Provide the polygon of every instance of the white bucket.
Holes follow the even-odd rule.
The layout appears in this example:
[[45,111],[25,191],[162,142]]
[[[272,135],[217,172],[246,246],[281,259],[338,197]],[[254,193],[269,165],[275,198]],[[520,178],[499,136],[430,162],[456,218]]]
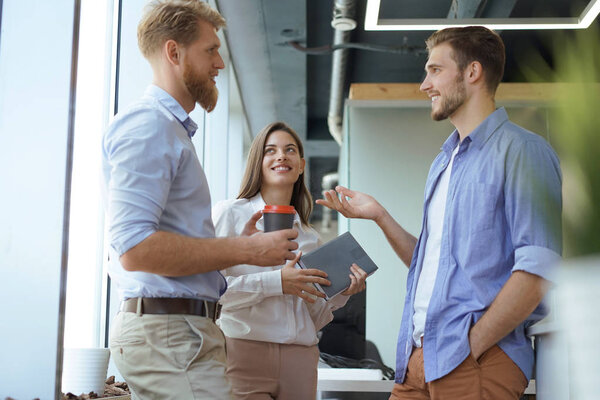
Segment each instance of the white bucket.
[[84,393],[94,392],[100,396],[104,394],[104,388],[110,354],[110,350],[105,348],[65,348],[63,359],[62,392],[66,393],[70,392],[76,395],[80,395]]

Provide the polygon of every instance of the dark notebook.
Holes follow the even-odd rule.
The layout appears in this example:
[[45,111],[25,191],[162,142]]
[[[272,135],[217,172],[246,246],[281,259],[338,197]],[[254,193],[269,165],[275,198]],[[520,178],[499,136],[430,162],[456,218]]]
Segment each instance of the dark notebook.
[[369,275],[370,275],[378,269],[376,265],[360,245],[350,233],[349,231],[343,234],[312,251],[302,255],[298,263],[303,269],[313,268],[325,271],[328,275],[327,279],[331,281],[331,286],[323,286],[316,284],[317,289],[325,294],[328,299],[343,291],[350,286],[351,282],[349,274],[351,274],[350,267],[354,262]]

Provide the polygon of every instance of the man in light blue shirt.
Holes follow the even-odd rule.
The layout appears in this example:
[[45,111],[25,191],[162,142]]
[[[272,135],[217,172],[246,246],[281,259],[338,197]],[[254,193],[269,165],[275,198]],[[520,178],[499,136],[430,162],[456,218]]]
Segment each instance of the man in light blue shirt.
[[547,311],[541,302],[562,250],[561,221],[561,173],[557,155],[544,139],[510,122],[504,108],[495,108],[494,95],[504,70],[504,46],[499,36],[483,27],[448,28],[434,33],[427,41],[429,57],[426,67],[427,76],[420,87],[432,101],[431,115],[434,120],[450,119],[456,129],[446,141],[431,167],[425,189],[423,225],[419,239],[406,232],[373,197],[340,186],[317,202],[339,211],[347,217],[371,219],[378,224],[401,259],[408,266],[407,291],[397,349],[396,384],[389,399],[519,399],[527,386],[533,367],[533,349],[525,329],[543,317]]
[[109,253],[109,273],[122,301],[121,309],[112,325],[110,346],[112,357],[131,390],[134,399],[190,399],[194,398],[231,399],[230,386],[225,377],[226,363],[223,334],[214,322],[219,312],[217,302],[226,289],[226,281],[218,270],[240,264],[267,266],[280,265],[294,258],[296,231],[291,229],[268,233],[257,232],[255,225],[261,213],[253,215],[240,238],[215,238],[211,212],[211,200],[206,178],[191,140],[197,126],[189,116],[197,102],[207,111],[214,109],[218,94],[214,79],[225,65],[219,53],[220,43],[216,32],[225,22],[221,15],[201,0],[173,1],[167,0],[150,2],[138,27],[138,45],[153,68],[154,80],[142,98],[116,117],[103,138],[103,163],[104,191],[110,240]]

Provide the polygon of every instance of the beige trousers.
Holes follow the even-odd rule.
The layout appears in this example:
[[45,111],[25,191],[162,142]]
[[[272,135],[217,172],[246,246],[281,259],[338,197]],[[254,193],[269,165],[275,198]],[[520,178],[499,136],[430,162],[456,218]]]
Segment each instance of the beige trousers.
[[226,358],[224,346],[224,337],[220,329],[208,318],[192,315],[169,315],[139,314],[128,312],[119,312],[113,323],[110,343],[111,355],[117,367],[129,386],[132,393],[132,399],[181,400],[196,400],[200,399],[223,400],[232,398],[230,385],[225,375],[226,367]]
[[235,399],[246,400],[312,400],[316,399],[317,379],[317,368],[319,356],[318,346],[308,346],[285,344],[226,338],[227,348],[227,376],[231,383]]

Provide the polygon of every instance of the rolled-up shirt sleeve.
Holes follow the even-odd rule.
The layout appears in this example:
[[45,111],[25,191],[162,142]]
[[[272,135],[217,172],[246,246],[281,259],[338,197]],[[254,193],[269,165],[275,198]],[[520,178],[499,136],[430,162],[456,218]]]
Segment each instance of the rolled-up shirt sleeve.
[[161,126],[165,126],[155,114],[147,110],[141,109],[131,113],[115,123],[105,137],[103,149],[110,169],[110,178],[107,189],[107,200],[108,204],[107,215],[112,247],[120,256],[159,229],[159,221],[166,205],[170,187],[178,168],[178,146],[172,135],[165,135]]
[[561,258],[562,250],[562,196],[561,191],[562,179],[558,157],[548,144],[542,140],[530,140],[523,143],[518,150],[508,153],[505,186],[505,208],[510,237],[514,248],[514,266],[512,271],[524,271],[553,281],[554,271]]

